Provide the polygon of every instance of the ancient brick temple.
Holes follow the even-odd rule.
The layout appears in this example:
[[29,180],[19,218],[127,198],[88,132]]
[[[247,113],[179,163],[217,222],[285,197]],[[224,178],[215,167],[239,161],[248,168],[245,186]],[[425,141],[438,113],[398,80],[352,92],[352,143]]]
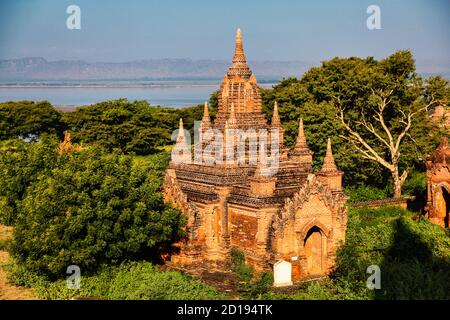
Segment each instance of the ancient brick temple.
[[450,210],[450,149],[447,138],[444,138],[438,147],[431,156],[427,160],[427,211],[427,216],[430,221],[443,227],[449,228]]
[[[172,257],[172,262],[182,265],[203,262],[215,267],[223,266],[229,260],[232,248],[238,248],[245,253],[246,261],[258,270],[271,269],[282,261],[289,265],[289,276],[295,281],[306,277],[326,274],[334,264],[336,248],[345,238],[347,219],[346,196],[342,191],[342,172],[336,168],[329,139],[323,168],[315,174],[312,169],[312,152],[308,147],[301,119],[295,146],[291,151],[283,145],[283,132],[276,103],[271,123],[267,121],[261,110],[261,98],[256,79],[246,62],[240,29],[237,30],[235,50],[232,63],[221,84],[215,121],[211,122],[206,103],[200,129],[202,135],[212,132],[221,139],[196,142],[193,149],[197,152],[195,157],[191,157],[191,147],[187,142],[182,120],[174,149],[181,152],[177,161],[172,160],[168,168],[163,186],[165,200],[180,208],[187,217],[187,239],[180,244],[180,253]],[[242,141],[235,133],[239,131],[248,133],[254,130],[268,132],[268,141],[278,141],[269,148],[258,142],[251,153],[250,139]],[[215,161],[207,151],[209,145],[223,153],[224,161]],[[227,151],[236,151],[241,145],[245,153],[225,159]]]

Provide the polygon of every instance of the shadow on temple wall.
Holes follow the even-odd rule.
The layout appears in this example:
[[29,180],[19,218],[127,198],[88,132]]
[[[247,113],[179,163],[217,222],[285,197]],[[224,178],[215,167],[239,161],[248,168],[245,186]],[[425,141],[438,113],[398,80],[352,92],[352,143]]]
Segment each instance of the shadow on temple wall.
[[[383,262],[380,267],[381,271],[381,289],[375,291],[375,298],[381,299],[450,299],[450,257],[446,259],[434,256],[430,248],[436,244],[429,238],[430,243],[425,243],[410,227],[404,218],[395,220],[393,245],[386,252],[383,258]],[[450,237],[450,233],[446,234]]]

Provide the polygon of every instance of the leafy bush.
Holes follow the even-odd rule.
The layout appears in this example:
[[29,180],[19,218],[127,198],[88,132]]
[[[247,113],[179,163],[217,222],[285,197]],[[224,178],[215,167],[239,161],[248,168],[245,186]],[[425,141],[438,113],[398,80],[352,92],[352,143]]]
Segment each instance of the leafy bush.
[[17,285],[32,287],[39,298],[52,300],[63,299],[69,299],[77,297],[90,297],[99,299],[142,300],[170,300],[181,299],[185,300],[216,299],[223,299],[227,297],[213,288],[178,272],[168,271],[162,271],[147,262],[137,262],[135,263],[124,263],[117,267],[103,266],[99,269],[99,273],[95,275],[81,275],[80,289],[68,289],[66,280],[49,281],[44,277],[14,265],[9,267],[10,281]]
[[396,221],[395,228],[395,236],[392,245],[386,253],[384,261],[380,267],[384,272],[384,280],[382,288],[378,294],[378,298],[387,299],[450,299],[450,238],[443,229],[423,219],[418,222],[413,222],[409,219],[401,218]]
[[15,224],[18,216],[18,209],[30,186],[38,180],[40,176],[47,174],[58,160],[55,154],[55,149],[57,145],[57,141],[51,137],[42,135],[41,141],[34,143],[27,143],[18,139],[4,141],[0,143],[0,180],[2,183],[2,188],[0,188],[0,224],[8,225],[10,226]]
[[11,240],[9,239],[0,239],[0,250],[4,251],[8,250],[9,246],[11,242]]
[[360,185],[356,186],[349,186],[344,188],[344,192],[349,196],[351,202],[363,201],[374,200],[379,200],[383,199],[388,198],[392,195],[387,188],[383,189],[371,186],[365,185]]
[[87,275],[81,274],[80,289],[68,289],[67,280],[63,279],[52,281],[48,280],[45,276],[39,275],[24,268],[16,264],[11,264],[7,266],[8,276],[8,280],[12,283],[19,286],[24,286],[32,289],[39,299],[52,300],[59,300],[77,298],[91,298],[104,299],[108,292],[111,280],[117,271],[117,268],[106,266],[101,266],[99,269],[99,273],[94,275]]
[[[413,213],[397,208],[381,208],[379,209],[366,209],[350,210],[346,244],[338,251],[336,269],[332,278],[337,290],[343,293],[346,298],[350,292],[359,297],[382,299],[450,299],[450,238],[443,229],[425,220],[415,221],[411,219]],[[366,270],[369,265],[379,265],[381,272],[381,290],[370,290],[366,288],[367,277]]]
[[248,282],[244,288],[244,298],[251,298],[256,299],[254,298],[260,299],[269,291],[274,281],[273,276],[271,272],[266,271],[259,274],[255,278]]
[[128,154],[132,153],[144,155],[156,152],[158,146],[163,146],[170,142],[171,135],[171,130],[167,128],[163,128],[158,125],[159,121],[153,116],[151,108],[147,101],[137,101],[131,102],[124,99],[102,102],[85,107],[77,109],[77,111],[63,114],[63,118],[67,125],[73,132],[73,140],[77,142],[100,145],[110,151],[117,149],[122,153]]
[[415,196],[424,199],[426,195],[427,183],[427,181],[426,172],[422,172],[414,171],[409,174],[409,176],[403,186],[403,191],[404,195],[413,196]]
[[20,217],[17,221],[11,251],[13,256],[21,266],[28,270],[55,278],[64,276],[68,265],[78,265],[85,274],[96,271],[99,265],[108,263],[112,264],[119,263],[125,259],[134,259],[144,256],[156,256],[160,247],[180,236],[184,220],[179,211],[164,205],[160,188],[162,178],[160,171],[134,165],[131,157],[114,154],[106,154],[95,148],[90,148],[82,152],[59,157],[55,167],[33,185],[20,205]]
[[146,263],[135,263],[121,267],[111,284],[110,288],[107,295],[107,299],[158,300],[186,300],[209,299],[218,299],[225,297],[220,294],[214,289],[188,276],[176,272],[168,271],[162,272],[150,264]]
[[232,248],[231,252],[231,256],[233,269],[236,275],[239,280],[244,282],[248,282],[252,279],[254,271],[253,268],[245,263],[245,253],[240,250],[236,248]]
[[47,101],[38,102],[26,101],[20,101],[16,102],[8,102],[0,103],[0,140],[19,138],[30,140],[37,140],[42,133],[56,134],[61,136],[65,127],[61,119],[60,113]]
[[273,274],[270,272],[262,272],[258,274],[255,274],[254,269],[249,265],[245,263],[245,253],[237,248],[232,248],[231,253],[232,266],[237,278],[242,282],[240,286],[242,293],[241,295],[245,298],[260,298],[269,291],[270,287],[273,283]]

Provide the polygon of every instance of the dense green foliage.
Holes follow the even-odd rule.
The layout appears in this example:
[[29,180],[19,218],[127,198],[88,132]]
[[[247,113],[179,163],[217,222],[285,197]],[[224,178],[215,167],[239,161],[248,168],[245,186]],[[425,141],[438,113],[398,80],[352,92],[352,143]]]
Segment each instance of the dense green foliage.
[[8,102],[0,103],[0,140],[5,140],[15,138],[19,138],[31,140],[36,140],[42,133],[59,134],[64,130],[64,125],[61,119],[60,113],[47,101],[38,102],[24,101],[17,102]]
[[25,196],[29,187],[38,180],[39,176],[47,174],[51,169],[57,160],[55,153],[57,143],[55,139],[51,139],[47,137],[43,137],[42,141],[30,144],[18,139],[0,142],[0,179],[2,186],[0,189],[0,224],[12,225],[16,222],[18,214],[18,207]]
[[[392,196],[392,185],[389,184],[383,188],[378,187],[368,184],[363,184],[359,185],[352,185],[344,187],[344,191],[349,197],[349,201],[352,202],[387,199]],[[403,195],[406,197],[415,197],[416,204],[423,203],[426,198],[427,185],[426,172],[412,171],[410,174],[403,187]]]
[[[162,195],[159,191],[162,177],[161,171],[154,169],[162,166],[134,165],[131,157],[114,154],[107,154],[96,148],[90,148],[82,152],[66,156],[58,157],[53,168],[31,185],[19,208],[19,217],[16,222],[11,252],[16,261],[27,269],[44,275],[56,277],[64,276],[67,266],[72,264],[80,266],[84,273],[95,272],[99,265],[105,263],[118,263],[126,259],[136,258],[144,254],[155,253],[159,247],[181,235],[183,220],[178,211],[163,204]],[[166,162],[168,157],[159,155],[153,160]]]
[[273,283],[273,273],[265,271],[267,272],[256,273],[252,267],[246,264],[245,259],[245,254],[240,250],[236,248],[232,248],[231,255],[232,267],[235,275],[240,282],[240,289],[242,298],[247,299],[256,299],[261,298],[264,294],[269,293],[270,287]]
[[388,198],[391,194],[388,188],[383,189],[375,187],[368,185],[361,185],[357,186],[349,186],[344,188],[344,192],[349,196],[349,202],[367,201],[374,200],[379,200]]
[[[334,277],[337,283],[356,293],[379,299],[450,299],[450,238],[448,232],[437,226],[425,220],[413,221],[409,212],[400,209],[390,208],[351,210],[349,216],[349,225],[346,244],[338,253],[337,267]],[[372,291],[367,289],[361,290],[364,286],[368,276],[365,272],[368,265],[379,265],[381,270],[381,289]]]
[[206,285],[199,281],[194,280],[190,277],[177,272],[169,271],[162,272],[151,265],[142,264],[133,264],[120,270],[112,282],[107,297],[110,299],[157,300],[186,300],[209,299],[218,299],[226,297],[222,294],[219,294],[216,290]]
[[160,148],[170,144],[173,131],[178,128],[179,119],[183,118],[185,128],[191,131],[192,138],[194,133],[194,122],[201,120],[203,113],[203,105],[199,105],[180,109],[150,106],[147,101],[129,101],[125,99],[107,101],[80,108],[72,112],[61,113],[56,110],[47,102],[33,102],[25,101],[0,103],[0,141],[16,138],[21,138],[27,140],[38,140],[43,133],[56,134],[60,139],[66,129],[72,130],[72,142],[88,145],[94,144],[102,147],[111,152],[116,149],[125,154],[147,155],[158,152]]
[[426,200],[427,182],[426,172],[413,171],[409,176],[410,178],[406,180],[404,185],[403,188],[404,194],[410,196],[415,196],[419,199],[422,200]]
[[172,271],[162,271],[148,262],[138,262],[134,263],[124,263],[117,267],[103,266],[97,275],[81,275],[80,289],[68,289],[66,280],[60,280],[52,282],[43,277],[14,265],[10,265],[10,280],[17,285],[32,287],[35,293],[42,299],[70,299],[76,297],[93,297],[99,299],[118,300],[174,300],[225,299],[226,295],[220,293],[215,289],[203,283],[188,276]]
[[170,135],[164,128],[160,128],[157,124],[159,120],[153,117],[149,104],[145,101],[140,101],[130,102],[124,99],[120,99],[113,101],[101,102],[90,106],[78,109],[74,112],[64,114],[63,118],[69,129],[73,131],[73,139],[75,142],[97,144],[111,151],[117,148],[123,153],[148,154],[154,152],[156,147],[166,145],[170,140]]
[[245,263],[245,254],[240,250],[234,247],[231,251],[231,257],[233,269],[236,275],[239,280],[244,282],[248,282],[252,279],[254,271],[253,268]]

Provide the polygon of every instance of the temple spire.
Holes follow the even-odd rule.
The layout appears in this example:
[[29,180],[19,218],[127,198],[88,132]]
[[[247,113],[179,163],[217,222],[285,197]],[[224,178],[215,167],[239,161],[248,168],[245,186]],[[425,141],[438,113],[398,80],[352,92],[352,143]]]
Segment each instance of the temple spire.
[[274,109],[272,119],[271,125],[274,127],[279,127],[281,126],[281,122],[278,111],[278,104],[276,100],[274,104]]
[[303,149],[308,148],[305,135],[304,133],[303,122],[302,118],[300,118],[298,133],[296,141],[295,149]]
[[211,122],[208,108],[208,104],[205,100],[204,107],[204,111],[201,125],[203,129],[206,129],[211,127]]
[[182,118],[180,118],[179,123],[179,129],[176,143],[178,144],[182,143],[184,144],[185,142],[184,127]]
[[180,118],[179,125],[179,130],[175,146],[172,150],[172,160],[176,163],[191,163],[191,154],[190,145],[187,144],[186,139],[184,132],[184,127],[182,118]]
[[323,165],[321,171],[323,172],[338,171],[338,170],[335,164],[334,158],[332,153],[331,140],[332,139],[328,138],[326,154],[325,156]]
[[294,162],[295,161],[299,163],[306,164],[309,169],[312,164],[312,158],[313,152],[309,149],[307,144],[303,126],[303,120],[301,119],[300,118],[298,132],[296,142],[294,149],[290,152],[291,158]]
[[227,73],[228,77],[233,77],[237,76],[242,77],[248,79],[252,74],[252,73],[247,64],[246,59],[243,48],[242,34],[240,29],[238,27],[236,34],[235,50],[233,55],[232,64],[229,69]]
[[242,62],[243,60],[245,63],[245,57],[243,48],[242,35],[240,28],[238,28],[236,32],[235,50],[234,54],[233,63],[235,59]]

